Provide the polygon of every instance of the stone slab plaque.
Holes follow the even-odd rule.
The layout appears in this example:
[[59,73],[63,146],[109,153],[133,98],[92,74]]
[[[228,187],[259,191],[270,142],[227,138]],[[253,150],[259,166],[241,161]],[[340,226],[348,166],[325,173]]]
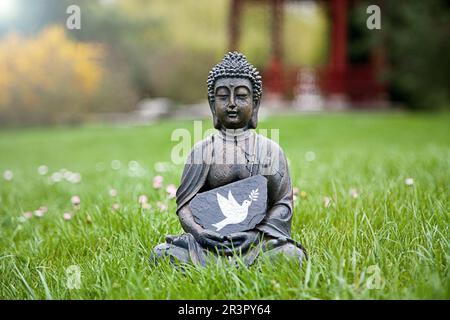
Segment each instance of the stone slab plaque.
[[196,222],[206,229],[213,230],[224,236],[237,232],[249,230],[253,229],[256,225],[262,221],[265,216],[267,209],[267,179],[261,175],[257,175],[205,192],[197,194],[190,203],[189,205]]

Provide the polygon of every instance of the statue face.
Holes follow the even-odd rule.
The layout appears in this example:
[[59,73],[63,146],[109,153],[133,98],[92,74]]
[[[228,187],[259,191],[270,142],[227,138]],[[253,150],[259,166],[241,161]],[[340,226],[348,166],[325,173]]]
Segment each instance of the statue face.
[[253,112],[253,98],[252,85],[250,80],[242,78],[224,78],[216,80],[214,91],[215,100],[214,104],[215,110],[215,115],[223,128],[228,129],[234,129],[247,128]]

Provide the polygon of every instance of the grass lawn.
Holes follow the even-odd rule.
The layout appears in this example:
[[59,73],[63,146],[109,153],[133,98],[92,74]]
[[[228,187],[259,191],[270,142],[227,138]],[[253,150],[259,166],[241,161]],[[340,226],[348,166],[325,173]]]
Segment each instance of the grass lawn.
[[[165,188],[170,183],[178,185],[182,167],[169,164],[171,148],[177,143],[169,139],[174,128],[194,129],[191,121],[169,121],[146,127],[98,127],[31,129],[0,129],[0,281],[0,299],[103,299],[107,298],[158,299],[406,299],[428,298],[450,299],[449,242],[450,118],[448,114],[433,115],[346,113],[326,115],[322,114],[271,118],[260,122],[260,128],[280,128],[280,143],[289,159],[293,184],[304,192],[296,198],[292,233],[309,251],[310,258],[301,268],[282,260],[274,264],[263,261],[250,268],[239,268],[212,266],[205,268],[188,267],[183,273],[166,263],[150,269],[147,259],[153,247],[164,240],[166,234],[178,234],[182,231],[175,214],[175,201],[168,198]],[[61,169],[81,173],[80,183],[61,182],[51,183],[49,177]],[[42,206],[49,208],[42,217],[25,218],[22,213],[35,210]],[[151,209],[141,209],[137,199],[142,193],[148,196]],[[164,175],[164,189],[153,189],[153,176]],[[81,200],[80,210],[73,210],[70,199],[77,194]],[[47,165],[50,171],[44,175],[37,174],[40,165]],[[5,170],[12,170],[13,178],[9,182],[2,177]],[[70,221],[63,218],[64,212],[72,212]],[[167,211],[158,207],[157,202],[168,205]],[[118,195],[112,198],[109,193],[113,187]],[[324,204],[324,197],[330,198],[329,207]],[[120,209],[112,210],[113,203],[120,204]],[[76,270],[80,271],[80,282],[76,281]],[[404,181],[409,178],[414,179],[409,186]],[[168,170],[158,173],[157,168]]]

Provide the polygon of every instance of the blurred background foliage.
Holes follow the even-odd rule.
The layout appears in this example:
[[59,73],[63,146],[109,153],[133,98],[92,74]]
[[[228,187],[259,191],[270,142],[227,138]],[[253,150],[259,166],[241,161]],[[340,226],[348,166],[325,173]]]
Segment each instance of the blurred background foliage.
[[[363,0],[357,2],[350,14],[349,25],[349,36],[354,40],[349,43],[349,51],[350,61],[363,61],[367,59],[366,53],[372,48],[381,44],[386,54],[388,68],[382,76],[388,82],[389,97],[392,102],[401,104],[410,109],[435,110],[450,108],[450,2],[443,0],[415,1],[392,1],[388,0],[380,1]],[[367,17],[366,8],[375,2],[381,6],[381,18],[382,32],[373,32],[366,28],[361,28]]]
[[[9,54],[0,56],[1,73],[8,73],[15,81],[0,87],[0,96],[15,95],[23,98],[13,100],[1,99],[0,120],[3,124],[73,122],[79,121],[89,113],[108,112],[127,112],[134,109],[138,101],[145,98],[166,97],[179,104],[190,104],[204,100],[206,92],[205,83],[210,67],[222,58],[228,44],[228,0],[189,0],[177,1],[155,0],[150,1],[140,0],[121,1],[107,0],[16,0],[14,5],[16,16],[0,20],[0,42]],[[26,100],[27,83],[16,84],[22,82],[23,75],[7,65],[15,65],[19,55],[8,49],[12,33],[21,38],[20,47],[14,51],[22,51],[21,59],[35,61],[33,50],[25,50],[28,42],[37,44],[44,40],[49,31],[58,33],[61,46],[71,45],[75,56],[80,57],[83,53],[76,43],[97,50],[97,55],[84,57],[92,67],[92,73],[97,75],[96,85],[87,93],[82,82],[61,80],[72,66],[77,66],[70,56],[53,60],[50,68],[46,67],[45,62],[33,63],[34,69],[32,74],[35,98]],[[286,61],[293,65],[316,65],[326,60],[326,17],[321,7],[313,7],[317,10],[288,10],[285,20]],[[242,41],[242,49],[257,67],[263,68],[268,59],[270,35],[267,6],[248,7],[244,12]],[[81,9],[81,30],[66,30],[67,6],[77,4]],[[47,50],[45,54],[49,58],[53,49],[43,44],[41,50]],[[303,30],[300,37],[297,30]]]
[[427,1],[386,1],[386,9],[384,40],[386,49],[389,54],[390,72],[386,75],[390,84],[391,96],[392,100],[406,103],[412,109],[438,109],[449,108],[450,104],[450,2],[443,0],[429,0]]
[[[93,94],[98,91],[100,79],[102,78],[103,68],[99,62],[102,56],[101,48],[95,45],[78,42],[68,39],[61,27],[49,27],[33,38],[24,38],[16,34],[9,34],[0,44],[0,69],[4,71],[0,73],[0,112],[4,121],[12,122],[53,123],[76,119],[78,113],[85,113]],[[75,112],[75,114],[68,114],[67,110]]]
[[[143,98],[166,97],[180,104],[195,103],[204,100],[206,92],[205,81],[210,67],[219,60],[227,49],[228,0],[154,0],[150,1],[140,0],[0,0],[14,7],[8,14],[4,9],[0,22],[0,123],[5,124],[28,123],[50,123],[82,120],[86,113],[109,112],[127,112],[134,109],[137,102]],[[390,83],[391,99],[416,109],[428,109],[447,108],[450,100],[449,94],[450,80],[449,4],[443,0],[425,1],[382,1],[382,32],[372,32],[359,26],[365,25],[367,1],[360,1],[351,14],[349,33],[358,40],[351,43],[349,53],[352,59],[364,59],[364,51],[382,40],[388,55],[389,69],[384,76]],[[327,62],[329,23],[325,6],[306,1],[306,5],[287,4],[284,25],[284,53],[287,66],[319,66]],[[241,49],[258,68],[264,68],[269,59],[270,22],[267,6],[253,6],[243,12]],[[67,7],[73,3],[81,7],[81,30],[66,30]]]

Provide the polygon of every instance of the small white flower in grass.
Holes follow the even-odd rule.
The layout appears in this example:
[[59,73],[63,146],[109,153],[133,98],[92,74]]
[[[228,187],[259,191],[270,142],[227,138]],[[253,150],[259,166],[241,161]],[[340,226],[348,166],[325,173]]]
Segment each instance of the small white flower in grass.
[[298,197],[298,196],[294,194],[293,197],[293,201],[297,201]]
[[45,212],[39,209],[34,211],[34,215],[39,218],[43,217],[45,213]]
[[405,179],[405,183],[407,186],[411,186],[415,183],[414,182],[413,178],[409,178]]
[[71,197],[71,202],[73,206],[79,206],[81,201],[80,197],[76,195],[75,195]]
[[75,173],[73,177],[72,178],[72,183],[77,183],[81,182],[82,178],[80,173]]
[[31,219],[33,217],[33,213],[29,211],[28,212],[24,212],[22,215],[23,217],[27,219]]
[[294,187],[293,190],[293,195],[298,195],[299,191],[299,188],[298,187]]
[[167,205],[159,201],[156,203],[156,204],[158,208],[162,211],[166,211],[168,209]]
[[162,187],[162,185],[164,178],[162,176],[158,175],[159,176],[155,176],[153,180],[153,187],[156,189],[158,189]]
[[305,154],[305,160],[309,162],[311,162],[315,160],[316,158],[316,154],[312,151],[307,151]]
[[49,210],[48,209],[46,206],[42,206],[38,209],[41,211],[45,213]]
[[112,189],[109,190],[109,195],[112,197],[116,197],[118,193],[117,190],[112,188]]
[[148,197],[145,195],[140,195],[138,199],[139,204],[141,204],[142,205],[147,203],[148,201]]
[[12,180],[14,175],[12,171],[11,170],[8,170],[4,171],[4,172],[3,176],[6,181],[10,181]]
[[68,181],[69,181],[72,175],[72,172],[70,171],[68,171],[64,169],[64,171],[62,172],[60,172],[65,180]]
[[141,205],[142,209],[151,209],[152,206],[148,203],[145,203]]
[[359,194],[357,189],[355,188],[351,188],[349,191],[350,196],[353,198],[358,198]]
[[76,184],[76,183],[80,183],[82,178],[81,179],[81,174],[79,173],[70,173],[68,176],[67,180],[68,182]]
[[177,189],[175,185],[171,184],[167,186],[166,191],[169,195],[169,198],[175,198],[176,196]]
[[325,196],[323,199],[323,201],[325,208],[331,207],[330,206],[332,201],[330,197]]
[[41,175],[46,175],[48,172],[48,167],[46,165],[42,165],[38,167],[38,174]]
[[113,160],[111,163],[111,168],[114,170],[119,170],[121,167],[121,162],[118,160]]
[[120,209],[120,204],[116,203],[115,202],[112,206],[112,209],[115,210],[115,211]]
[[72,219],[72,214],[68,212],[65,212],[63,215],[63,219],[67,221]]
[[59,172],[54,172],[51,176],[51,178],[50,176],[51,181],[56,183],[61,181],[63,177],[63,175]]

